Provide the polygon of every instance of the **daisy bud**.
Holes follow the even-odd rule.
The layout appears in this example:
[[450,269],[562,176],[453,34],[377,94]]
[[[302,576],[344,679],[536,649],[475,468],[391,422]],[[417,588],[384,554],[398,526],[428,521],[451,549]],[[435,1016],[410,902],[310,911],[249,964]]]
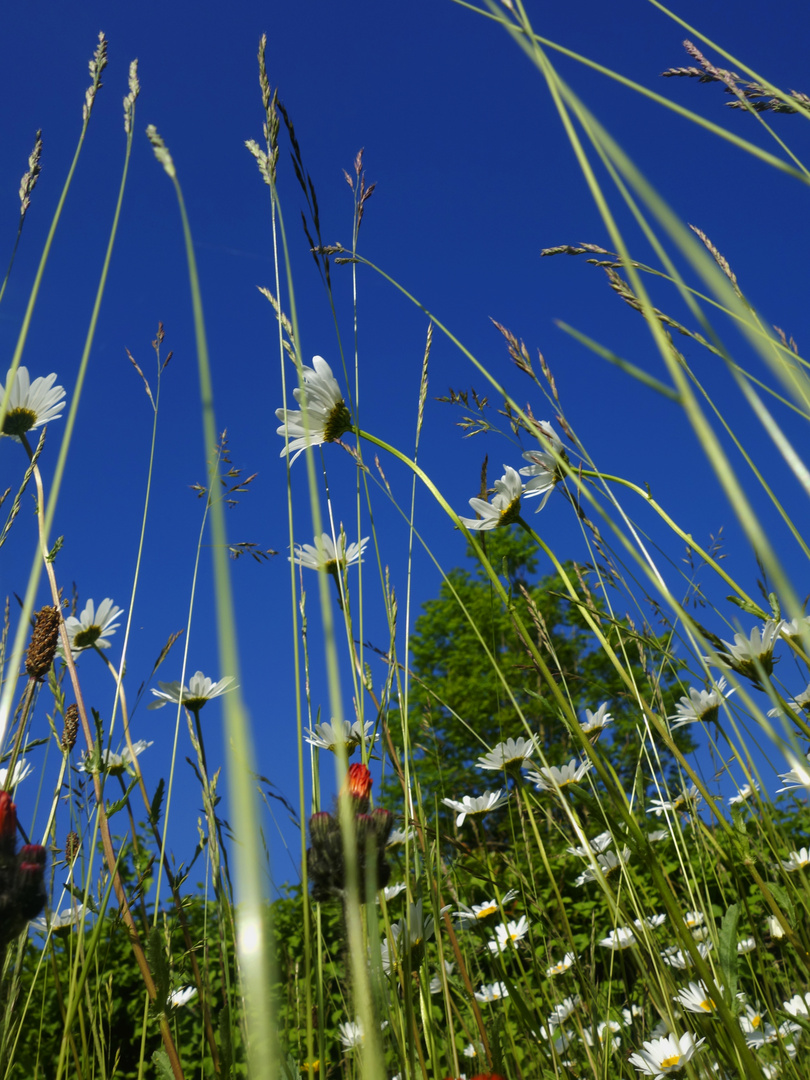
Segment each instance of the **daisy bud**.
[[56,651],[61,621],[61,612],[57,607],[45,606],[37,613],[34,628],[28,650],[26,662],[26,671],[29,676],[38,680],[45,678],[51,666]]

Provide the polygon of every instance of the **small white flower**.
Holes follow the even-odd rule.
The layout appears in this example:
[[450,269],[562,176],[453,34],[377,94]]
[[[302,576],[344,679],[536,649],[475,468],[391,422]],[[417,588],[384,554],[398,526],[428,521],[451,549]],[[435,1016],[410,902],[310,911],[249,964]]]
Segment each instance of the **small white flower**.
[[12,369],[8,370],[5,386],[0,386],[0,405],[9,389],[9,396],[1,433],[12,437],[17,441],[21,441],[19,437],[58,418],[65,405],[65,391],[63,387],[53,385],[58,375],[52,373],[46,377],[40,377],[31,382],[28,370],[24,365],[17,368],[16,375],[12,377]]
[[479,990],[475,992],[474,997],[481,1002],[491,1002],[499,1000],[509,996],[507,988],[503,982],[493,982],[495,983],[482,985]]
[[338,1032],[342,1043],[345,1049],[350,1050],[355,1049],[363,1045],[364,1038],[364,1034],[361,1021],[345,1021],[338,1025]]
[[780,774],[779,778],[786,783],[783,788],[777,789],[777,794],[798,787],[803,787],[810,791],[810,769],[807,765],[794,761],[792,769],[785,774]]
[[314,730],[307,728],[304,734],[305,741],[314,747],[329,750],[336,753],[339,745],[344,745],[348,757],[365,740],[366,746],[370,749],[378,739],[378,735],[371,736],[371,730],[375,724],[371,721],[363,722],[359,720],[352,722],[343,719],[341,730],[336,722],[316,724]]
[[496,938],[490,940],[487,944],[492,953],[500,953],[511,947],[515,947],[526,935],[529,929],[529,924],[526,916],[522,916],[518,921],[509,921],[506,925],[502,924],[496,927]]
[[788,640],[793,639],[801,640],[803,634],[807,632],[810,625],[810,617],[806,616],[800,619],[796,618],[789,620],[782,620],[779,631],[780,636]]
[[804,1019],[810,1019],[810,992],[803,995],[799,994],[794,995],[789,1001],[784,1002],[784,1009],[791,1015],[795,1017],[800,1017]]
[[737,795],[729,797],[727,801],[729,806],[742,804],[752,797],[757,790],[758,792],[760,785],[755,781],[751,784],[745,784],[739,789]]
[[648,834],[648,838],[651,843],[656,843],[666,839],[669,839],[671,835],[668,829],[653,830]]
[[777,917],[773,915],[769,915],[766,920],[766,924],[768,931],[772,937],[777,939],[781,938],[785,935],[785,931],[781,923]]
[[[662,951],[660,955],[664,962],[669,966],[676,969],[682,970],[692,966],[692,960],[690,954],[685,953],[674,945]],[[713,943],[709,941],[698,943],[697,948],[699,955],[705,959],[713,947]]]
[[666,920],[666,913],[661,913],[652,916],[634,920],[634,925],[639,929],[645,927],[649,929],[658,929]]
[[497,744],[495,748],[478,759],[476,767],[488,770],[500,771],[519,770],[537,749],[537,743],[534,737],[528,739],[521,737],[516,740],[511,738]]
[[[443,983],[440,973],[432,977],[429,987],[430,994],[436,994],[441,992],[443,988]],[[442,961],[447,979],[452,975],[455,967],[454,963],[446,961]]]
[[696,809],[703,799],[694,783],[689,789],[682,792],[673,800],[652,799],[647,813],[654,813],[657,817],[668,811],[679,811],[689,812]]
[[505,805],[511,794],[503,794],[500,789],[496,792],[490,792],[478,797],[464,795],[461,801],[445,798],[441,802],[457,812],[456,826],[460,828],[467,816],[481,815]]
[[130,771],[134,758],[140,755],[144,750],[153,745],[153,741],[140,740],[134,744],[131,752],[128,746],[119,753],[106,749],[101,752],[100,763],[95,752],[85,752],[82,762],[78,766],[79,771],[91,773],[100,772],[106,772],[114,776],[121,776],[125,771]]
[[588,858],[593,854],[600,854],[610,847],[613,842],[613,835],[606,831],[590,840],[586,840],[586,846],[570,847],[566,849],[567,853],[583,858]]
[[[604,876],[608,876],[625,865],[631,850],[625,846],[621,852],[608,851],[603,854],[597,855],[595,860],[599,870]],[[598,876],[598,872],[593,866],[589,866],[575,881],[573,885],[578,886],[596,880]]]
[[705,917],[703,913],[699,911],[687,911],[684,916],[684,922],[687,927],[691,929],[702,925],[705,921]]
[[611,1048],[619,1048],[621,1041],[621,1037],[615,1034],[621,1030],[621,1026],[617,1021],[610,1020],[608,1021],[602,1021],[597,1024],[596,1031],[589,1027],[583,1028],[583,1036],[585,1041],[588,1046],[600,1046],[609,1041]]
[[600,946],[614,950],[624,950],[636,944],[636,939],[632,929],[624,927],[621,927],[612,929],[607,937],[599,941]]
[[750,936],[739,941],[736,946],[738,954],[742,955],[754,951],[756,948],[756,941],[754,937]]
[[755,681],[759,680],[760,670],[769,676],[773,670],[773,650],[778,640],[782,621],[767,620],[761,631],[758,627],[754,627],[747,638],[738,632],[734,636],[734,644],[722,640],[725,650],[718,650],[718,661],[738,673]]
[[787,860],[780,860],[782,867],[789,872],[794,872],[807,867],[810,863],[810,852],[805,846],[803,848],[790,852]]
[[[303,411],[294,411],[281,408],[276,411],[276,417],[282,422],[276,434],[289,436],[289,451],[292,455],[290,461],[291,465],[308,445],[315,446],[335,441],[343,434],[351,430],[351,418],[345,404],[338,384],[328,363],[320,356],[314,356],[312,369],[302,364],[303,389],[296,387],[293,392],[296,401],[301,404],[305,393],[307,415],[305,423]],[[279,455],[283,457],[287,452],[286,446]]]
[[480,517],[472,519],[460,516],[460,521],[470,530],[489,530],[504,525],[510,524],[517,520],[520,514],[520,503],[523,486],[517,471],[505,465],[505,472],[502,478],[494,482],[495,493],[490,504],[481,498],[470,499],[469,504]]
[[622,1009],[622,1015],[624,1026],[631,1026],[635,1018],[642,1018],[644,1014],[643,1009],[638,1005],[634,1003],[627,1007]]
[[562,960],[552,965],[546,969],[546,976],[551,977],[568,971],[573,965],[578,957],[573,953],[569,952],[564,955]]
[[735,690],[732,689],[725,693],[727,684],[725,678],[721,678],[709,692],[703,689],[690,688],[688,696],[682,696],[676,707],[676,712],[667,718],[672,722],[672,728],[686,724],[698,722],[708,723],[716,719],[721,705]]
[[189,680],[188,688],[175,681],[169,683],[159,682],[160,690],[151,689],[152,694],[160,700],[150,702],[149,709],[162,708],[166,703],[182,704],[191,711],[198,711],[206,702],[235,688],[229,685],[233,682],[233,677],[227,676],[214,683],[209,677],[205,677],[201,671],[197,671]]
[[168,1005],[171,1007],[181,1007],[187,1004],[198,994],[197,987],[188,986],[171,992],[168,999]]
[[387,974],[400,967],[406,948],[410,953],[412,962],[417,962],[422,957],[425,942],[434,937],[434,923],[432,915],[423,913],[423,903],[421,899],[408,905],[408,915],[391,924],[391,941],[383,941],[381,947],[381,960],[383,969]]
[[536,785],[538,790],[552,791],[578,782],[593,768],[593,764],[589,759],[579,763],[576,759],[572,759],[569,763],[559,768],[555,766],[542,768],[538,770],[527,773],[527,778]]
[[566,1019],[568,1019],[576,1009],[582,1002],[580,995],[573,995],[565,998],[562,1002],[555,1006],[549,1017],[549,1024],[552,1028],[563,1024]]
[[687,988],[680,990],[674,999],[680,1003],[687,1010],[694,1013],[712,1014],[716,1011],[717,1007],[714,1001],[710,996],[705,985],[701,980],[696,982],[690,982]]
[[499,912],[504,907],[517,897],[517,890],[512,889],[503,894],[501,906],[495,898],[473,906],[460,905],[460,910],[452,912],[453,916],[459,920],[459,927],[467,928],[488,917]]
[[88,600],[80,617],[70,616],[65,620],[65,626],[74,658],[85,649],[94,646],[101,649],[109,649],[111,644],[108,639],[121,624],[114,620],[123,613],[123,609],[116,607],[110,598],[105,598],[96,609],[93,599]]
[[695,1041],[693,1035],[688,1032],[679,1038],[673,1034],[644,1043],[642,1051],[630,1055],[629,1059],[636,1069],[645,1075],[651,1076],[656,1080],[681,1070],[691,1058],[697,1049],[705,1042],[705,1037]]
[[306,544],[294,546],[294,554],[288,559],[303,567],[335,574],[339,570],[362,562],[362,554],[369,541],[368,537],[361,539],[360,543],[350,543],[347,548],[345,534],[341,529],[336,546],[329,534],[325,532],[321,534],[320,539],[316,537],[314,545]]
[[0,768],[0,789],[16,788],[19,783],[32,773],[33,767],[29,764],[25,758],[19,758],[15,764],[13,769],[11,781],[7,785],[8,768]]
[[413,840],[415,835],[413,829],[399,829],[391,831],[387,843],[386,847],[391,847],[404,844]]
[[567,461],[563,445],[550,423],[539,421],[540,434],[553,452],[534,450],[524,452],[522,457],[531,464],[520,469],[521,474],[530,477],[524,488],[524,497],[542,496],[537,513],[543,508],[557,482],[561,479],[563,474],[560,468],[560,459]]
[[601,704],[595,713],[586,708],[586,722],[580,726],[582,733],[589,736],[599,734],[609,724],[613,721],[611,714],[607,711],[608,703],[606,702]]
[[387,903],[391,901],[407,889],[407,885],[405,882],[401,882],[392,886],[388,886],[383,889],[384,896]]
[[73,906],[64,909],[58,913],[52,913],[49,918],[44,916],[31,921],[31,926],[47,934],[49,927],[53,932],[75,926],[92,912],[83,903],[78,903]]

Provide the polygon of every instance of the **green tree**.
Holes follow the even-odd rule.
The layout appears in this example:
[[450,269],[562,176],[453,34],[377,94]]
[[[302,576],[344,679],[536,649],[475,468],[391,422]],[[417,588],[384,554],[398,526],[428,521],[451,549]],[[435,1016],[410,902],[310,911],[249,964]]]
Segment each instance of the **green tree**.
[[[480,793],[503,782],[504,776],[475,769],[476,758],[500,741],[529,735],[511,698],[515,699],[551,765],[561,765],[582,754],[579,743],[566,726],[551,688],[539,670],[509,610],[503,605],[478,559],[471,566],[452,570],[436,598],[425,602],[412,637],[409,733],[416,775],[424,801]],[[521,622],[529,630],[556,683],[582,720],[585,708],[595,712],[603,702],[614,719],[599,740],[626,791],[639,779],[645,789],[651,779],[646,756],[641,753],[641,711],[621,675],[599,644],[580,607],[572,602],[559,574],[538,578],[538,554],[532,540],[518,527],[497,529],[486,537],[487,556],[503,582]],[[666,645],[647,628],[641,632],[608,617],[605,606],[569,563],[565,570],[598,619],[602,631],[647,701],[660,713],[669,714],[682,691],[675,680],[671,663],[661,663]],[[657,754],[667,775],[675,768],[672,755],[662,743]],[[677,732],[677,745],[685,753],[694,748],[690,734],[683,728]],[[388,800],[402,794],[394,777],[385,782]],[[403,741],[397,718],[391,718],[391,733],[399,750]],[[441,807],[443,830],[449,828],[451,812]],[[497,814],[484,819],[489,831],[497,827]]]

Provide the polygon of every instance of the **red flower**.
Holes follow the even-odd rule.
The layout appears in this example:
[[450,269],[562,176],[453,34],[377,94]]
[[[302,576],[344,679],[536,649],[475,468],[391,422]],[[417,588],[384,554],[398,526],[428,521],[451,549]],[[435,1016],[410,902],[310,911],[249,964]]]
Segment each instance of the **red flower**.
[[16,807],[9,792],[5,791],[0,791],[0,841],[16,841],[17,824],[16,813]]
[[367,766],[359,763],[353,763],[348,769],[344,791],[358,799],[367,799],[373,783],[371,775]]

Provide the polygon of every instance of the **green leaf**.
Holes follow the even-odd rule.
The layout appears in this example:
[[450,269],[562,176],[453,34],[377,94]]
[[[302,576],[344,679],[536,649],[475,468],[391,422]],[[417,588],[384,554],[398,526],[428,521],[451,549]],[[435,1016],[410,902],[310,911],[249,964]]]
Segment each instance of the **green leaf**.
[[796,922],[795,912],[793,904],[788,895],[782,887],[776,883],[768,883],[768,887],[777,903],[784,913],[788,916],[788,920],[791,926],[795,926]]
[[160,1080],[174,1080],[174,1074],[166,1051],[162,1046],[159,1049],[155,1050],[152,1056],[152,1062],[155,1068],[154,1076]]
[[736,595],[730,595],[725,598],[731,603],[738,607],[742,610],[758,619],[767,620],[769,617],[765,611],[757,605]]
[[165,782],[162,777],[158,783],[155,793],[151,803],[149,813],[151,822],[155,827],[159,823],[165,789]]
[[147,949],[147,958],[154,979],[156,990],[155,1007],[158,1012],[165,1011],[169,992],[170,978],[170,972],[166,957],[165,945],[162,933],[158,926],[153,926],[149,935]]
[[109,819],[122,809],[127,803],[130,794],[137,784],[137,777],[131,781],[131,782],[123,796],[113,803],[108,805],[106,812]]
[[739,955],[737,951],[738,927],[740,904],[734,903],[728,908],[722,920],[719,937],[719,959],[728,1000],[733,1003],[736,996],[738,981]]

